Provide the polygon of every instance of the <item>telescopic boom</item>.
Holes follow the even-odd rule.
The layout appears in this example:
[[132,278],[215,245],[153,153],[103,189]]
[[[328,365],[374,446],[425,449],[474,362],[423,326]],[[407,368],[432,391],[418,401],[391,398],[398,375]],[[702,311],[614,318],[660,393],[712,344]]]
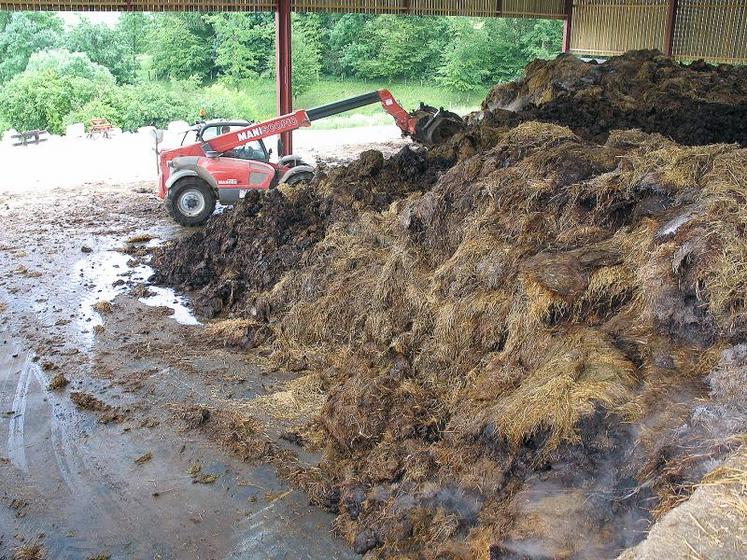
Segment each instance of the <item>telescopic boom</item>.
[[206,156],[219,155],[253,140],[260,139],[309,126],[314,121],[380,102],[384,110],[392,116],[403,134],[426,146],[430,146],[442,143],[464,127],[462,119],[454,113],[422,104],[418,110],[409,113],[400,106],[388,90],[382,89],[307,110],[300,110],[239,129],[213,138],[201,145]]

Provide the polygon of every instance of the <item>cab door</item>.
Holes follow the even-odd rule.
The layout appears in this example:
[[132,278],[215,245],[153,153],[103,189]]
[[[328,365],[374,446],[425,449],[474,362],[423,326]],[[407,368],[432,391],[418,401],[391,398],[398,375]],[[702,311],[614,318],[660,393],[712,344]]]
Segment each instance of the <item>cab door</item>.
[[266,190],[270,188],[275,175],[275,167],[260,161],[236,159],[224,157],[216,158],[204,158],[202,165],[215,180],[217,184],[219,199],[223,204],[235,203],[250,190]]

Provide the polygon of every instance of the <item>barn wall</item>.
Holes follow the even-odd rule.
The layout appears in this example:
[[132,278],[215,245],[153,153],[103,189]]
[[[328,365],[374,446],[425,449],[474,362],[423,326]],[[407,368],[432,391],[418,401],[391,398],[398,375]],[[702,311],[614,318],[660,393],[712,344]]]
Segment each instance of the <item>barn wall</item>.
[[663,49],[664,34],[668,0],[605,0],[601,2],[597,0],[574,0],[571,41],[571,52],[588,55],[603,57],[620,54],[630,49],[652,48]]
[[747,63],[747,0],[679,0],[675,29],[673,55],[684,60],[703,59],[715,62],[738,63],[743,64]]
[[[671,0],[574,0],[571,39],[571,52],[581,55],[600,57],[618,55],[630,49],[656,48],[666,52],[666,28]],[[678,0],[673,27],[672,55],[681,60],[705,59],[710,62],[747,63],[747,0]]]

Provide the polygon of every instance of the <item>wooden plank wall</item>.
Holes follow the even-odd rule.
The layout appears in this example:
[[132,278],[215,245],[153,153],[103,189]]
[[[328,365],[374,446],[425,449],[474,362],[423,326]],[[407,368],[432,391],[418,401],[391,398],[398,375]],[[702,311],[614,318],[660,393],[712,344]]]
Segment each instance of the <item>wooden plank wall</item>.
[[[571,52],[582,56],[603,57],[618,55],[630,49],[658,49],[666,52],[665,36],[668,13],[671,0],[574,0],[573,9],[571,41]],[[747,63],[747,0],[677,0],[673,32],[672,56],[680,60],[689,61],[701,58],[709,62]]]
[[621,54],[629,49],[654,48],[662,50],[668,0],[575,0],[573,10],[571,41],[571,52],[598,57],[605,57]]
[[747,0],[679,0],[674,31],[673,55],[682,60],[693,60],[702,58],[712,62],[719,62],[747,64]]

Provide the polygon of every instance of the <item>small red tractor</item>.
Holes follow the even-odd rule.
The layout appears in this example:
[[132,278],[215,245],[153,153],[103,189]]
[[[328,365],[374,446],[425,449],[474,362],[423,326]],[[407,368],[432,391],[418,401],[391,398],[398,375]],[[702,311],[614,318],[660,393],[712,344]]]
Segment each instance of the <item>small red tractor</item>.
[[403,134],[426,146],[439,144],[463,128],[463,120],[453,113],[421,104],[419,109],[410,113],[404,110],[387,90],[380,90],[307,110],[302,110],[258,123],[242,121],[212,121],[196,125],[187,131],[180,147],[159,152],[159,197],[163,199],[170,214],[182,226],[196,226],[204,224],[213,213],[217,200],[226,205],[235,203],[250,190],[267,190],[281,183],[292,184],[313,179],[314,169],[297,156],[290,155],[282,157],[276,162],[270,162],[271,151],[266,148],[263,139],[278,134],[309,126],[314,121],[378,102],[392,116]]

